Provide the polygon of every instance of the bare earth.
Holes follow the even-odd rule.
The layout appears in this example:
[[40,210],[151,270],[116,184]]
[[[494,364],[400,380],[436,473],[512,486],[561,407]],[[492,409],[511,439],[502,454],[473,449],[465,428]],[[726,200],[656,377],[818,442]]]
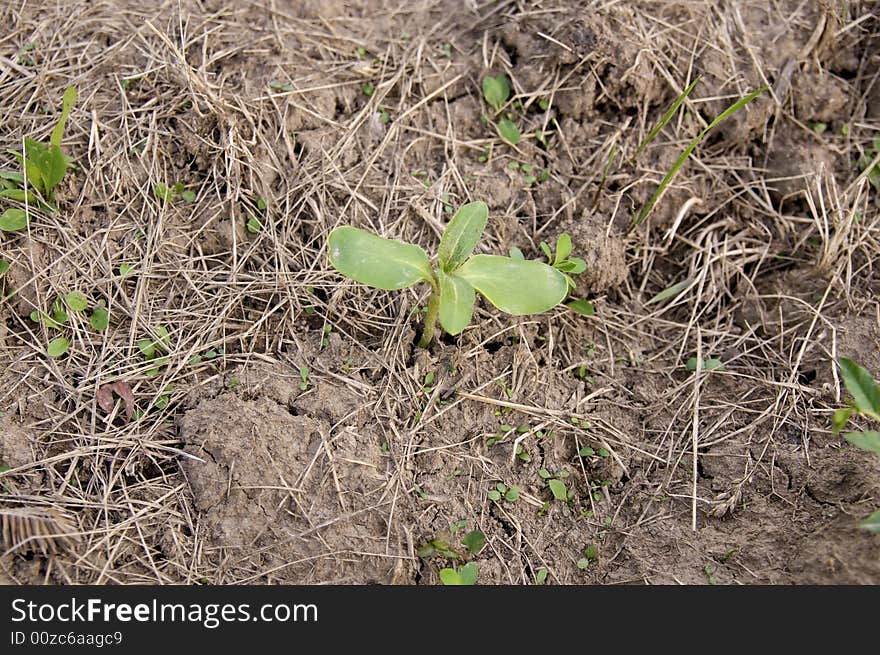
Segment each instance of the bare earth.
[[[80,92],[62,145],[77,165],[60,186],[56,214],[33,210],[28,231],[0,233],[0,258],[11,263],[0,286],[0,514],[0,581],[8,583],[436,583],[447,558],[417,553],[437,535],[481,529],[488,545],[477,557],[480,584],[533,584],[543,568],[547,584],[688,583],[880,583],[880,536],[857,527],[880,503],[880,458],[856,449],[831,432],[830,416],[847,399],[832,361],[845,355],[880,376],[880,190],[861,174],[880,134],[880,18],[876,1],[662,2],[484,1],[72,0],[2,3],[0,18],[0,170],[14,170],[23,137],[48,138],[68,84]],[[588,267],[575,294],[595,304],[592,318],[560,307],[544,315],[510,318],[481,300],[471,327],[422,351],[414,346],[428,294],[424,286],[389,294],[342,279],[326,262],[327,231],[346,223],[435,250],[450,208],[473,200],[488,202],[491,220],[480,251],[504,255],[512,245],[539,259],[539,244],[567,231]],[[632,221],[687,143],[731,103],[767,83],[771,89],[709,134],[642,225]],[[516,148],[498,138],[481,92],[482,78],[507,74],[518,102],[508,107],[524,134]],[[73,312],[59,333],[28,318],[73,289],[109,307],[109,329],[93,330],[86,314]],[[98,388],[116,380],[131,386],[137,411],[129,421],[122,401],[108,414],[96,401]],[[681,111],[641,153],[636,149],[681,91],[699,75],[701,80]],[[562,476],[572,500],[555,501],[540,470]],[[160,359],[146,360],[137,341],[159,337],[170,334]],[[196,199],[159,199],[153,188],[180,182]],[[694,375],[684,364],[699,353],[724,367]],[[59,334],[70,338],[70,353],[51,360],[45,345]],[[488,499],[498,482],[521,488],[516,502]],[[659,292],[686,281],[674,298],[649,304]]]

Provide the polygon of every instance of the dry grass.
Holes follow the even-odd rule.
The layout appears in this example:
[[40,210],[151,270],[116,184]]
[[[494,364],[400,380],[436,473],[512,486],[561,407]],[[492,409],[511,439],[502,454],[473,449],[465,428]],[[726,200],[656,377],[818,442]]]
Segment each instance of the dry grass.
[[[21,3],[0,9],[0,150],[20,149],[23,137],[46,137],[66,85],[80,90],[63,145],[78,167],[59,190],[60,212],[32,213],[27,235],[0,234],[0,257],[12,264],[0,310],[0,410],[18,459],[0,478],[3,545],[0,569],[11,582],[117,583],[244,582],[283,580],[288,566],[309,567],[315,559],[387,558],[406,567],[395,581],[414,581],[425,524],[443,526],[447,496],[435,489],[424,504],[412,491],[419,480],[438,473],[422,467],[428,455],[459,463],[465,483],[456,511],[507,526],[489,544],[496,582],[529,583],[541,566],[557,581],[572,581],[573,564],[548,547],[556,527],[535,527],[512,507],[486,508],[486,481],[510,478],[516,445],[486,451],[484,423],[460,425],[462,413],[508,410],[531,427],[517,442],[535,452],[537,431],[553,430],[568,449],[599,443],[622,472],[620,490],[591,490],[596,478],[577,457],[571,467],[590,517],[577,524],[589,543],[614,523],[627,536],[667,520],[692,528],[736,512],[759,476],[773,482],[778,449],[793,448],[809,467],[814,440],[827,438],[827,417],[841,398],[832,362],[852,317],[879,317],[880,218],[877,192],[850,166],[880,130],[865,108],[878,79],[877,20],[872,2],[849,2],[842,14],[808,3],[669,3],[588,3],[596,41],[588,41],[565,2],[353,3],[347,13],[332,3],[93,2]],[[307,365],[311,382],[347,385],[389,444],[390,469],[381,489],[358,509],[385,516],[387,531],[372,550],[334,546],[278,568],[262,565],[254,552],[230,551],[210,542],[179,464],[194,455],[181,442],[176,424],[201,395],[214,396],[255,367],[295,371]],[[322,248],[329,229],[347,223],[433,248],[442,229],[446,202],[485,199],[493,209],[485,252],[503,252],[512,244],[531,251],[571,221],[599,220],[602,234],[625,245],[624,282],[595,295],[599,315],[589,322],[563,309],[513,322],[484,306],[457,345],[414,354],[412,344],[420,290],[388,295],[344,281],[327,266]],[[803,71],[829,74],[832,50],[859,54],[839,121],[850,132],[817,134],[804,122],[791,80]],[[545,153],[531,138],[510,150],[479,119],[479,80],[486,71],[508,73],[531,128],[546,130],[555,145]],[[769,81],[773,92],[698,149],[645,224],[631,229],[628,223],[687,142],[732,100]],[[111,329],[98,334],[83,315],[70,313],[70,355],[54,361],[43,354],[54,332],[27,317],[72,289],[107,303]],[[799,140],[834,153],[837,164],[793,176],[772,168],[783,125]],[[334,444],[348,422],[333,423],[315,460],[326,458],[330,473],[320,482],[339,496],[339,516],[294,535],[292,542],[354,519]],[[643,154],[635,148],[700,67],[708,73],[679,114]],[[140,413],[126,422],[122,402],[108,415],[97,406],[97,389],[118,379],[130,383]],[[724,452],[740,469],[716,486],[699,479],[698,460]],[[545,186],[529,188],[506,167],[513,159],[546,163],[553,173]],[[781,59],[749,27],[763,10],[780,23],[777,48],[798,46]],[[140,355],[138,339],[159,337],[159,325],[171,334],[166,362],[158,367]],[[683,362],[695,354],[724,360],[724,370],[685,375]],[[180,182],[197,195],[194,202],[158,200],[152,189]],[[319,344],[328,331],[348,349],[349,369],[330,359]],[[612,144],[619,150],[596,209],[592,205]],[[685,279],[689,287],[669,302],[647,304],[657,293]],[[424,372],[455,369],[425,395]],[[538,488],[521,496],[531,515],[546,501]],[[42,551],[38,572],[23,564],[18,552]],[[800,190],[781,201],[774,189],[782,178]],[[293,479],[275,482],[304,502]],[[252,235],[244,224],[258,214],[264,228]],[[560,118],[533,109],[545,98]],[[572,375],[588,366],[593,387]],[[493,158],[485,166],[476,159],[491,145]],[[192,362],[214,349],[218,358]],[[493,361],[487,346],[504,347]]]

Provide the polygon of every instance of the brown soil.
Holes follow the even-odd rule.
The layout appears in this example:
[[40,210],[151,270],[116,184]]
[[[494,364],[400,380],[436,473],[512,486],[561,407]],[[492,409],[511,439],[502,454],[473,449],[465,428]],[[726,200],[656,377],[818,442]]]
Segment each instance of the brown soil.
[[[880,21],[874,2],[621,2],[595,7],[565,0],[534,3],[421,0],[416,3],[171,0],[74,2],[25,4],[0,8],[0,150],[20,148],[23,137],[46,138],[67,84],[80,91],[63,144],[77,165],[58,190],[58,213],[33,212],[27,233],[0,233],[0,257],[12,266],[0,280],[0,466],[0,512],[28,510],[47,538],[1,545],[0,580],[15,583],[344,583],[436,584],[448,558],[418,554],[437,535],[456,544],[468,529],[486,533],[478,583],[532,584],[543,568],[549,583],[880,583],[880,536],[857,527],[880,503],[880,458],[856,449],[831,432],[830,416],[846,399],[833,358],[846,355],[880,376],[880,195],[858,168],[880,133]],[[561,307],[543,315],[511,318],[480,301],[472,325],[457,337],[441,336],[427,351],[414,347],[427,291],[379,292],[345,280],[328,265],[324,245],[329,229],[346,223],[435,249],[452,205],[483,199],[490,207],[490,224],[479,251],[499,254],[516,245],[531,259],[565,231],[588,266],[574,294],[596,305],[589,319]],[[736,99],[767,83],[772,88],[707,136],[641,226],[631,222],[690,139]],[[523,140],[514,148],[497,137],[480,91],[484,75],[510,77]],[[59,333],[28,318],[72,289],[110,308],[110,328],[100,333],[77,311]],[[131,386],[139,412],[128,421],[121,401],[109,415],[96,403],[97,389],[118,379]],[[642,152],[636,149],[673,101],[697,74],[702,79],[679,113]],[[162,360],[145,360],[137,341],[160,338],[159,325],[170,333]],[[196,199],[158,200],[153,187],[180,181]],[[698,353],[725,365],[696,377],[684,364]],[[62,334],[70,339],[70,353],[50,360],[45,343]],[[562,478],[571,500],[554,502],[545,473]],[[498,482],[521,489],[516,502],[488,499]],[[650,303],[659,292],[688,279],[693,284],[675,299]],[[531,183],[522,165],[550,174]]]

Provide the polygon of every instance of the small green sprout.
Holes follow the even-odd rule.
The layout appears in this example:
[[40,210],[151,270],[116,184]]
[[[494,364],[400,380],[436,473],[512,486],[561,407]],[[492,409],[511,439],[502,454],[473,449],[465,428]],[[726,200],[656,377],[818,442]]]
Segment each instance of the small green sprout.
[[518,128],[511,120],[505,119],[500,119],[497,124],[496,127],[500,136],[506,141],[512,145],[517,145],[521,139],[521,134]]
[[440,570],[439,574],[442,584],[446,586],[457,586],[462,585],[467,586],[471,586],[475,585],[479,572],[479,566],[474,562],[469,562],[459,568],[444,568]]
[[[706,371],[718,369],[719,370],[723,369],[723,363],[718,358],[710,358],[708,359],[700,359],[700,369]],[[696,371],[698,361],[696,357],[690,357],[686,363],[686,369],[689,371]]]
[[498,502],[503,499],[509,502],[514,502],[519,498],[520,488],[515,486],[508,487],[505,483],[500,482],[495,484],[495,488],[488,492],[487,497],[494,502]]
[[299,387],[301,391],[306,391],[309,386],[309,378],[310,370],[308,366],[300,366],[299,368],[300,382]]
[[65,354],[69,348],[69,339],[62,337],[54,339],[48,344],[47,351],[47,355],[52,358],[57,358]]
[[65,294],[65,302],[67,306],[71,311],[80,312],[85,311],[88,306],[87,298],[81,293],[77,291],[73,291]]
[[585,570],[598,560],[598,548],[595,544],[591,544],[585,548],[583,552],[583,556],[577,561],[577,565],[578,569]]
[[503,106],[510,96],[511,89],[508,79],[504,74],[496,77],[487,76],[483,80],[482,86],[484,99],[496,112],[500,111]]
[[432,292],[429,299],[425,324],[419,346],[425,348],[431,343],[438,316],[442,328],[452,335],[459,334],[471,321],[477,291],[495,307],[511,315],[541,314],[561,303],[568,294],[570,278],[559,268],[539,262],[493,255],[471,255],[488,223],[488,206],[480,201],[464,205],[455,214],[441,237],[436,268],[432,267],[426,253],[419,246],[382,238],[354,227],[344,226],[335,228],[328,237],[328,252],[331,265],[345,276],[372,287],[385,290],[400,290],[426,280],[431,286]]
[[109,313],[104,305],[104,301],[100,300],[93,309],[89,319],[89,323],[93,329],[99,332],[105,330],[109,325]]
[[26,214],[23,210],[16,208],[7,208],[0,217],[0,231],[11,232],[22,230],[28,225],[28,219]]
[[535,584],[540,585],[544,584],[547,579],[548,575],[548,570],[542,566],[540,569],[538,569],[535,575]]
[[[833,415],[832,424],[835,434],[840,433],[853,415],[860,415],[880,422],[880,387],[869,372],[850,359],[841,357],[838,361],[845,386],[852,397],[847,407],[839,409]],[[880,431],[862,431],[860,432],[848,432],[843,435],[847,441],[859,448],[880,455]],[[859,524],[864,528],[874,532],[880,532],[880,509]]]
[[[77,93],[75,87],[68,87],[63,94],[61,115],[50,135],[49,143],[45,144],[29,138],[24,139],[24,153],[12,152],[22,169],[22,174],[7,172],[2,174],[3,185],[0,189],[0,196],[45,207],[53,211],[54,190],[64,177],[72,161],[62,152],[61,143],[67,119],[77,97]],[[6,226],[0,228],[9,232],[12,224],[19,225],[16,229],[23,229],[27,223],[26,215],[18,209],[10,215],[10,209],[3,213],[2,223]],[[25,190],[26,184],[32,189],[36,190],[45,203]]]

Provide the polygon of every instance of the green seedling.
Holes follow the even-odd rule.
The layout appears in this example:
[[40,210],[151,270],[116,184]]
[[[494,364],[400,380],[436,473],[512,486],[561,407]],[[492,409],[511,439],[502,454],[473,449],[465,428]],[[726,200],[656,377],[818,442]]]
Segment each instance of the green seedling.
[[186,189],[183,183],[179,182],[170,187],[164,183],[160,182],[153,186],[154,195],[160,200],[170,202],[179,196],[188,202],[194,202],[196,198],[196,194],[192,191]]
[[7,208],[0,217],[0,231],[13,232],[24,229],[28,223],[28,219],[26,214],[23,210],[16,208]]
[[506,141],[512,145],[517,145],[521,139],[521,134],[519,129],[510,119],[500,119],[497,124],[496,127],[500,136]]
[[582,557],[577,562],[578,569],[583,570],[587,569],[598,560],[598,546],[591,544],[584,549]]
[[464,205],[457,211],[441,237],[437,259],[437,267],[433,269],[426,253],[419,246],[382,238],[357,228],[346,226],[335,228],[328,237],[329,261],[337,271],[354,280],[372,287],[385,290],[400,290],[424,281],[430,284],[431,290],[425,322],[419,346],[425,349],[432,341],[438,316],[442,328],[452,335],[459,334],[471,321],[477,291],[501,311],[515,316],[543,313],[561,303],[568,294],[569,278],[558,269],[540,262],[493,255],[471,255],[488,223],[488,206],[480,201]]
[[423,558],[429,558],[437,556],[452,560],[452,566],[441,569],[439,573],[442,584],[447,585],[475,585],[479,570],[477,564],[468,560],[474,557],[485,547],[486,537],[482,531],[474,530],[467,533],[461,540],[462,550],[451,545],[452,535],[465,526],[468,522],[464,520],[453,525],[450,531],[438,533],[433,539],[419,549],[418,555]]
[[541,468],[538,473],[541,478],[547,481],[548,486],[555,500],[567,502],[573,498],[573,493],[568,490],[562,479],[568,476],[568,472],[562,471],[555,474],[550,473],[546,468]]
[[300,380],[299,387],[301,391],[306,391],[309,386],[309,375],[310,371],[308,366],[300,366],[299,369]]
[[47,347],[47,355],[52,358],[58,358],[68,352],[69,346],[69,339],[62,337],[51,340]]
[[496,77],[487,76],[483,80],[482,86],[484,99],[498,113],[510,97],[511,90],[510,83],[505,75],[501,75]]
[[108,328],[109,324],[109,313],[104,304],[104,300],[99,300],[93,309],[89,319],[89,323],[93,329],[99,332]]
[[479,572],[479,566],[474,562],[470,562],[458,568],[442,568],[439,573],[440,579],[444,586],[472,586],[476,584]]
[[[833,414],[832,423],[834,434],[840,433],[853,415],[860,415],[880,422],[880,387],[869,372],[850,359],[841,357],[838,361],[845,386],[852,397],[847,407],[839,409]],[[860,432],[848,432],[843,435],[847,441],[859,448],[880,455],[880,431],[862,431]],[[875,532],[880,532],[880,509],[860,523],[862,527]]]
[[10,269],[11,265],[8,261],[4,260],[0,260],[0,276],[2,276]]
[[[68,116],[76,100],[77,93],[74,87],[68,87],[63,94],[61,116],[51,132],[48,145],[29,138],[24,138],[24,152],[10,151],[19,163],[23,173],[3,172],[0,185],[0,196],[40,206],[53,211],[54,191],[71,166],[71,160],[62,152],[61,143]],[[23,229],[27,223],[27,217],[19,210],[10,215],[8,209],[3,215],[4,230],[8,230],[10,223],[20,226],[14,229]],[[39,199],[25,189],[29,186],[39,194]]]
[[538,569],[535,575],[535,585],[542,585],[546,582],[548,575],[548,570],[543,567]]
[[[717,370],[723,369],[723,363],[718,358],[700,359],[700,369],[704,371]],[[686,369],[689,371],[696,371],[698,361],[696,357],[691,357],[686,362]]]
[[[711,130],[749,103],[769,88],[765,86],[736,101],[715,118],[712,122],[695,137],[685,149],[664,177],[647,203],[634,218],[634,222],[637,226],[646,218],[667,187],[693,151]],[[671,112],[667,112],[669,118],[664,117],[668,122],[686,96],[693,88],[695,81],[673,105]],[[662,123],[661,128],[666,124]]]
[[494,489],[489,490],[487,497],[494,502],[499,502],[503,499],[509,502],[514,502],[519,498],[520,488],[515,486],[508,487],[505,483],[500,482],[496,484]]
[[134,266],[128,263],[121,263],[118,268],[119,275],[124,278],[128,277],[132,274],[134,270]]

